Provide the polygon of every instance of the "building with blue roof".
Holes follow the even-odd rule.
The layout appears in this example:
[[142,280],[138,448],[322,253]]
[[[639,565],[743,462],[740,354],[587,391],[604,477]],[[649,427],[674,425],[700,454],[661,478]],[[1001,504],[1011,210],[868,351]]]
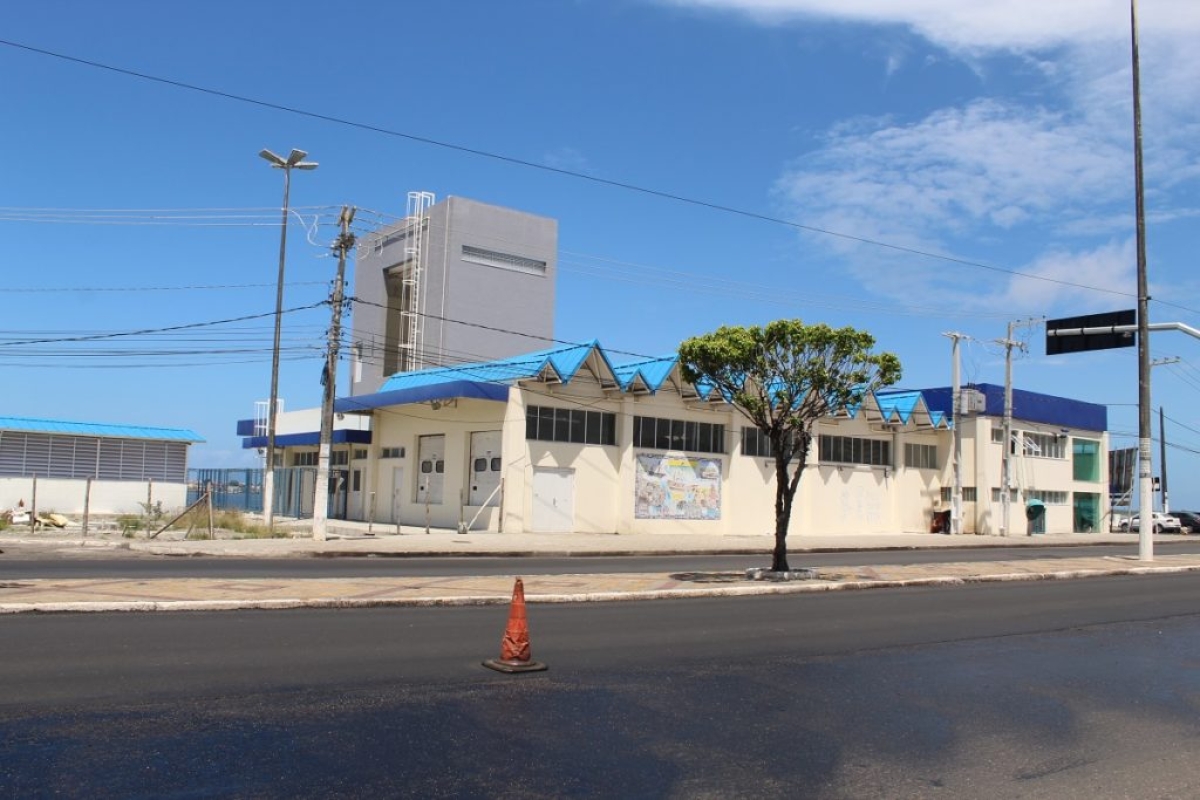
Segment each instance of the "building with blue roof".
[[36,501],[38,508],[53,510],[61,514],[81,514],[86,504],[91,514],[142,513],[141,502],[162,503],[165,509],[182,508],[186,503],[187,458],[189,445],[205,440],[188,429],[0,416],[0,508],[29,507]]
[[[373,392],[337,398],[334,408],[343,426],[357,419],[353,438],[334,439],[335,460],[345,494],[332,506],[340,517],[383,523],[508,531],[616,533],[651,532],[767,533],[773,529],[774,472],[769,443],[719,392],[684,381],[676,356],[622,358],[595,342],[558,345],[499,359],[393,374]],[[1000,533],[1003,392],[996,407],[997,387],[982,385],[973,389],[960,420],[955,420],[947,389],[888,389],[865,394],[819,423],[792,519],[793,534],[924,531],[951,506],[954,425],[963,436],[963,532]],[[1026,534],[1025,503],[1040,502],[1047,511],[1040,525],[1051,532],[1096,528],[1106,513],[1107,432],[1103,406],[1018,390],[1011,447],[1013,516],[1005,533]],[[315,465],[315,425],[309,439],[295,438],[286,464]]]

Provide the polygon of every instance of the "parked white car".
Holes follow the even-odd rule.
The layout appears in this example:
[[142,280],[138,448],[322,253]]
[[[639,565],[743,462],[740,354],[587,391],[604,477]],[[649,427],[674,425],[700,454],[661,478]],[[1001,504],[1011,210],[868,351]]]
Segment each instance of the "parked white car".
[[[1152,512],[1152,530],[1157,533],[1165,532],[1174,533],[1182,533],[1182,526],[1180,520],[1176,517],[1158,512]],[[1132,518],[1122,521],[1120,527],[1122,531],[1140,531],[1140,515],[1134,515]]]

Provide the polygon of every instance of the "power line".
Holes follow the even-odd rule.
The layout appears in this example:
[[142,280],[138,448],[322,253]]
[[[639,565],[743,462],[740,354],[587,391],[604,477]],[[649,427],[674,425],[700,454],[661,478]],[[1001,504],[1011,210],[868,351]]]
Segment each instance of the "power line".
[[[53,338],[19,340],[0,342],[0,346],[10,346],[89,341],[193,329],[275,316],[273,311],[268,313],[249,315],[220,320],[163,327]],[[312,309],[326,304],[326,300],[309,305],[288,309],[283,312],[288,313]]]
[[[616,180],[443,141],[331,115],[307,110],[128,69],[7,40],[0,39],[0,44],[29,52],[156,83],[318,120],[523,167],[738,216],[917,256],[1068,287],[1125,297],[1136,297],[1134,293],[1087,285],[1065,280],[1013,270],[979,262],[800,223],[782,218]],[[1158,301],[1166,306],[1175,304]]]

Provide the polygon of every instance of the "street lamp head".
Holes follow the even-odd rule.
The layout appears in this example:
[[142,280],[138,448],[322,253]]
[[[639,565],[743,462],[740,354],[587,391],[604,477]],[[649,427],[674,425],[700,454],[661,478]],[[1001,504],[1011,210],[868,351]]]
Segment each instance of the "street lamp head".
[[287,162],[281,157],[268,149],[264,149],[260,151],[259,156],[266,160],[273,166],[283,168]]
[[304,170],[312,170],[318,167],[317,162],[307,162],[303,160],[307,155],[307,151],[292,149],[286,159],[265,148],[258,154],[274,167],[289,170],[293,168]]

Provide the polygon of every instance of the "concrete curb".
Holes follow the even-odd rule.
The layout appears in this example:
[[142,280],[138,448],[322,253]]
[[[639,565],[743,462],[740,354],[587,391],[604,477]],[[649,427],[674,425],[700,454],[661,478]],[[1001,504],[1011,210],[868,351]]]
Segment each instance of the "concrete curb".
[[[596,592],[573,594],[527,594],[527,604],[590,603],[724,597],[738,597],[930,586],[951,586],[980,583],[1063,580],[1130,575],[1177,574],[1200,571],[1200,565],[1069,570],[1034,573],[1000,573],[992,575],[940,576],[893,580],[857,580],[833,582],[793,582],[752,585],[622,592]],[[195,611],[319,609],[503,605],[511,601],[511,595],[505,594],[458,597],[425,597],[360,599],[340,598],[245,600],[113,601],[54,603],[0,603],[0,615],[30,613],[170,612]]]

